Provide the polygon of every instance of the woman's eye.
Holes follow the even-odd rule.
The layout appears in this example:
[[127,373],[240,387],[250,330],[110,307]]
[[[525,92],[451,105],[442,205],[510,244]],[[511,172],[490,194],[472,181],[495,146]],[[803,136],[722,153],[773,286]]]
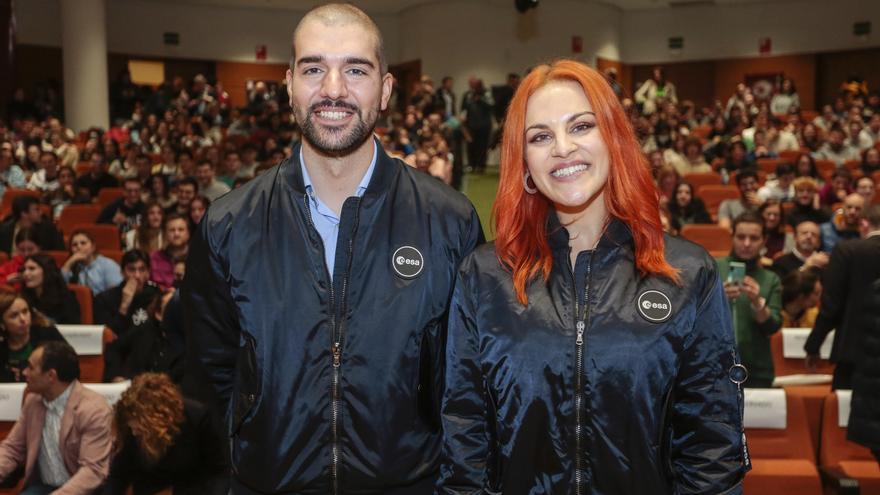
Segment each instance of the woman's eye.
[[531,143],[535,143],[544,142],[550,139],[550,136],[546,134],[538,134],[534,136],[528,141]]
[[572,130],[572,132],[584,132],[589,130],[595,127],[595,124],[587,122],[583,122],[585,123],[580,123],[574,126]]

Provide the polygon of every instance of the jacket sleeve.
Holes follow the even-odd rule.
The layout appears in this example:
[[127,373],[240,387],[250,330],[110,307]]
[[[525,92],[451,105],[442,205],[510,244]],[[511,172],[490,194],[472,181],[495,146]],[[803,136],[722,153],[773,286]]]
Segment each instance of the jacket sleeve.
[[102,486],[109,473],[112,441],[111,436],[111,421],[112,413],[110,408],[105,402],[101,401],[100,406],[89,406],[89,411],[81,419],[79,428],[81,435],[78,459],[79,468],[68,481],[57,490],[52,495],[75,495],[94,492]]
[[26,418],[33,413],[28,405],[39,399],[35,398],[33,399],[25,399],[25,401],[18,419],[5,439],[0,444],[0,480],[4,481],[20,467],[23,467],[26,461],[27,449],[27,432],[25,426]]
[[446,355],[446,386],[442,406],[442,420],[444,435],[444,442],[439,479],[437,485],[439,494],[450,495],[481,494],[487,481],[487,458],[489,450],[487,431],[485,392],[480,362],[479,340],[476,321],[474,296],[465,288],[464,278],[460,272],[454,291],[450,309]]
[[846,243],[836,245],[832,253],[827,266],[823,272],[821,304],[819,313],[815,321],[814,326],[805,343],[804,348],[808,354],[817,354],[830,331],[838,326],[842,321],[848,295],[847,286],[847,279],[850,272],[850,257],[845,248]]
[[[217,405],[222,415],[227,412],[232,393],[237,351],[240,344],[241,331],[222,262],[215,249],[211,246],[209,217],[205,217],[200,224],[191,242],[187,259],[186,273],[181,292],[185,314],[184,319],[187,330],[187,361],[194,369],[195,380],[206,380],[216,394]],[[197,397],[206,397],[203,393]]]
[[707,274],[700,304],[697,310],[693,329],[682,350],[680,369],[672,392],[670,457],[676,494],[740,494],[742,480],[747,469],[741,411],[742,403],[736,384],[731,381],[730,369],[737,361],[731,315],[715,267],[706,268]]

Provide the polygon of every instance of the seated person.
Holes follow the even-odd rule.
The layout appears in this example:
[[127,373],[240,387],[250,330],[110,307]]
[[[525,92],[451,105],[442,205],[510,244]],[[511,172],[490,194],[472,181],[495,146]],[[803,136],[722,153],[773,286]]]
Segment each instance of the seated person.
[[122,258],[122,283],[99,294],[94,298],[94,317],[95,323],[104,325],[111,329],[117,336],[122,336],[129,330],[137,327],[146,323],[149,317],[148,307],[155,297],[160,292],[157,285],[149,281],[150,269],[150,258],[145,252],[138,250],[132,250],[125,253]]
[[95,295],[122,282],[120,266],[114,261],[98,253],[94,240],[91,234],[83,230],[75,230],[70,237],[70,251],[71,255],[62,267],[62,274],[67,282],[87,286]]
[[136,229],[132,229],[123,236],[123,243],[126,251],[134,249],[140,249],[148,253],[161,249],[163,245],[162,228],[165,212],[158,203],[148,203],[145,208],[146,214],[140,225]]
[[671,218],[679,228],[685,225],[692,224],[712,224],[711,218],[703,202],[699,197],[695,197],[693,186],[686,182],[680,182],[675,189],[675,197],[668,204],[668,209]]
[[781,163],[776,166],[774,178],[768,179],[765,184],[758,191],[758,197],[763,202],[770,200],[775,200],[781,203],[794,202],[795,192],[792,184],[795,178],[795,171],[793,165],[786,163]]
[[813,178],[804,176],[796,178],[793,182],[795,193],[795,200],[793,208],[788,212],[786,220],[789,226],[795,227],[803,221],[812,221],[818,225],[824,223],[829,219],[829,215],[825,211],[821,209],[818,194],[818,184]]
[[25,380],[22,372],[27,366],[28,360],[34,349],[43,342],[54,340],[64,341],[63,337],[54,325],[37,312],[32,312],[26,301],[15,292],[5,290],[0,292],[0,339],[0,382],[21,382]]
[[149,278],[164,290],[174,287],[174,266],[177,261],[186,259],[190,235],[188,219],[178,214],[173,213],[166,216],[163,230],[165,243],[164,249],[153,252],[150,257],[151,274]]
[[20,493],[27,495],[56,493],[60,494],[85,495],[93,493],[101,487],[109,472],[111,448],[111,428],[112,412],[105,398],[81,385],[78,380],[80,373],[78,358],[72,347],[65,342],[53,341],[38,346],[28,359],[28,366],[23,372],[30,392],[24,400],[20,416],[7,437],[0,445],[0,479],[5,480],[19,468],[24,467],[25,489]]
[[124,332],[116,339],[107,345],[104,353],[105,363],[104,382],[117,382],[132,378],[144,372],[167,373],[175,383],[180,383],[183,377],[183,349],[172,348],[163,320],[166,306],[174,293],[170,291],[163,294],[157,292],[147,309],[148,315],[147,321],[133,326]]
[[30,228],[23,228],[16,233],[14,255],[8,260],[0,265],[0,281],[16,290],[20,290],[21,274],[21,270],[25,260],[29,256],[40,253],[41,249],[38,242],[35,237],[35,231]]
[[834,171],[830,182],[826,183],[819,191],[820,204],[829,208],[836,204],[844,201],[847,196],[853,192],[852,183],[852,176],[848,169],[841,168]]
[[820,250],[821,243],[819,226],[809,220],[799,223],[795,230],[795,245],[792,251],[776,258],[771,269],[782,279],[793,271],[802,270],[813,270],[819,275],[829,261],[829,255]]
[[146,373],[136,377],[115,406],[114,424],[115,440],[114,456],[104,491],[107,495],[172,493],[177,494],[224,494],[228,492],[227,475],[229,468],[227,454],[228,448],[222,428],[211,410],[200,403],[186,398],[166,375],[157,373]]
[[831,220],[820,225],[822,240],[822,250],[830,254],[835,245],[841,240],[854,239],[858,239],[860,235],[861,214],[866,202],[863,197],[856,193],[852,193],[845,198],[842,210],[835,213]]
[[102,224],[115,224],[120,230],[121,236],[141,224],[142,217],[145,212],[145,206],[141,199],[142,184],[137,178],[127,178],[124,182],[124,196],[109,204],[102,210],[95,223]]
[[97,198],[101,189],[119,187],[119,183],[117,179],[108,173],[109,165],[103,154],[99,151],[94,151],[91,155],[89,162],[91,166],[89,172],[76,179],[75,184],[76,191],[93,198]]
[[782,282],[782,328],[812,328],[819,311],[818,304],[821,295],[822,287],[817,274],[810,270],[796,270],[786,275]]
[[743,170],[736,175],[736,182],[741,198],[724,200],[719,206],[718,215],[718,225],[730,229],[734,219],[746,212],[753,212],[757,210],[761,203],[757,194],[758,186],[758,178],[756,172],[752,170]]
[[43,218],[38,199],[31,196],[18,196],[12,202],[12,217],[0,224],[0,248],[10,255],[14,247],[13,243],[16,233],[23,228],[32,228],[34,232],[34,239],[38,240],[38,244],[45,250],[64,250],[64,239],[51,220]]
[[81,324],[79,305],[75,295],[67,286],[60,271],[56,266],[53,258],[43,254],[36,254],[26,258],[22,269],[22,295],[28,302],[31,308],[39,311],[54,323],[59,324]]

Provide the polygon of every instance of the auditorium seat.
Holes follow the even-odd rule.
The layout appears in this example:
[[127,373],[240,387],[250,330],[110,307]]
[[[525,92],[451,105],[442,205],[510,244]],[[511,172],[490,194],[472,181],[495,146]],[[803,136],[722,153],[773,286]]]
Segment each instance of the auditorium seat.
[[779,158],[790,163],[794,165],[795,160],[802,154],[810,152],[808,150],[797,149],[799,150],[785,150],[779,152]]
[[101,211],[101,207],[97,205],[85,204],[71,204],[64,208],[56,222],[59,228],[64,235],[69,236],[76,226],[82,224],[94,224],[96,221]]
[[108,342],[112,342],[115,336],[109,328],[99,325],[56,325],[59,331],[77,352],[81,373],[80,381],[84,383],[99,383],[103,381],[104,365],[104,350]]
[[95,245],[98,250],[107,249],[112,250],[116,250],[120,249],[120,234],[117,226],[109,224],[96,224],[76,224],[71,230],[81,229],[89,233],[94,239]]
[[88,161],[80,161],[75,166],[75,175],[77,178],[90,172],[92,169],[91,163]]
[[[804,357],[785,357],[783,344],[784,332],[792,331],[798,329],[785,329],[785,328],[775,333],[771,337],[771,350],[776,376],[783,376],[799,374],[807,374],[811,372],[806,369]],[[816,371],[811,373],[822,374],[832,374],[834,369],[834,364],[826,359],[821,359]],[[828,341],[830,342],[833,337],[829,336]]]
[[58,250],[48,250],[41,253],[53,258],[56,264],[59,269],[63,266],[66,261],[70,256],[70,254],[68,251]]
[[709,252],[720,251],[728,254],[732,247],[732,241],[730,232],[726,229],[717,225],[707,224],[689,224],[681,228],[680,236],[702,246]]
[[93,317],[92,294],[90,289],[84,285],[74,284],[68,284],[69,289],[74,292],[80,307],[81,318],[79,323],[86,325],[91,325],[93,321]]
[[99,250],[100,254],[114,261],[121,266],[121,262],[124,252],[121,250],[102,249]]
[[739,198],[739,191],[735,185],[705,185],[697,188],[697,196],[701,198],[711,216],[715,218],[717,214],[718,208],[721,202],[726,199],[735,199]]
[[683,175],[683,182],[690,184],[695,191],[700,187],[706,185],[721,185],[721,175],[716,172],[707,172],[705,173],[691,173]]
[[816,167],[819,174],[822,179],[827,182],[831,180],[831,176],[834,171],[838,168],[835,162],[830,160],[815,160]]
[[761,158],[757,160],[757,164],[760,170],[768,174],[774,174],[777,166],[784,161],[778,158]]
[[867,448],[846,439],[847,427],[840,424],[848,424],[848,417],[841,422],[839,413],[841,404],[845,413],[849,411],[848,403],[851,397],[851,391],[840,391],[827,394],[824,402],[819,463],[824,468],[837,469],[846,476],[858,481],[861,495],[880,494],[880,466]]
[[124,195],[124,189],[120,187],[114,187],[110,188],[103,188],[99,190],[97,198],[97,204],[102,208],[103,208],[114,201],[120,198]]
[[784,429],[759,428],[746,428],[747,441],[753,469],[746,474],[744,485],[744,495],[822,495],[822,487],[810,440],[806,415],[802,401],[798,398],[786,393],[785,397],[786,413],[786,425]]
[[701,125],[693,128],[690,135],[697,138],[702,140],[707,139],[712,130],[712,125]]
[[11,213],[13,200],[18,197],[25,196],[29,196],[40,200],[40,192],[26,189],[8,188],[5,191],[0,202],[0,218],[4,218]]

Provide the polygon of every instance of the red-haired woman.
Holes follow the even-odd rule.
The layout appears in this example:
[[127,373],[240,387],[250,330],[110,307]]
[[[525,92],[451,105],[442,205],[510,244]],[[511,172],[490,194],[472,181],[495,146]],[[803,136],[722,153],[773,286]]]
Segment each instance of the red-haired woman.
[[494,207],[497,241],[477,249],[461,266],[449,316],[446,386],[442,409],[445,444],[439,483],[440,493],[581,493],[608,494],[736,493],[747,468],[738,385],[746,379],[736,354],[730,313],[713,260],[697,245],[663,235],[658,209],[658,196],[635,136],[617,99],[600,74],[576,61],[562,61],[536,67],[522,82],[512,100],[505,124],[499,190]]

